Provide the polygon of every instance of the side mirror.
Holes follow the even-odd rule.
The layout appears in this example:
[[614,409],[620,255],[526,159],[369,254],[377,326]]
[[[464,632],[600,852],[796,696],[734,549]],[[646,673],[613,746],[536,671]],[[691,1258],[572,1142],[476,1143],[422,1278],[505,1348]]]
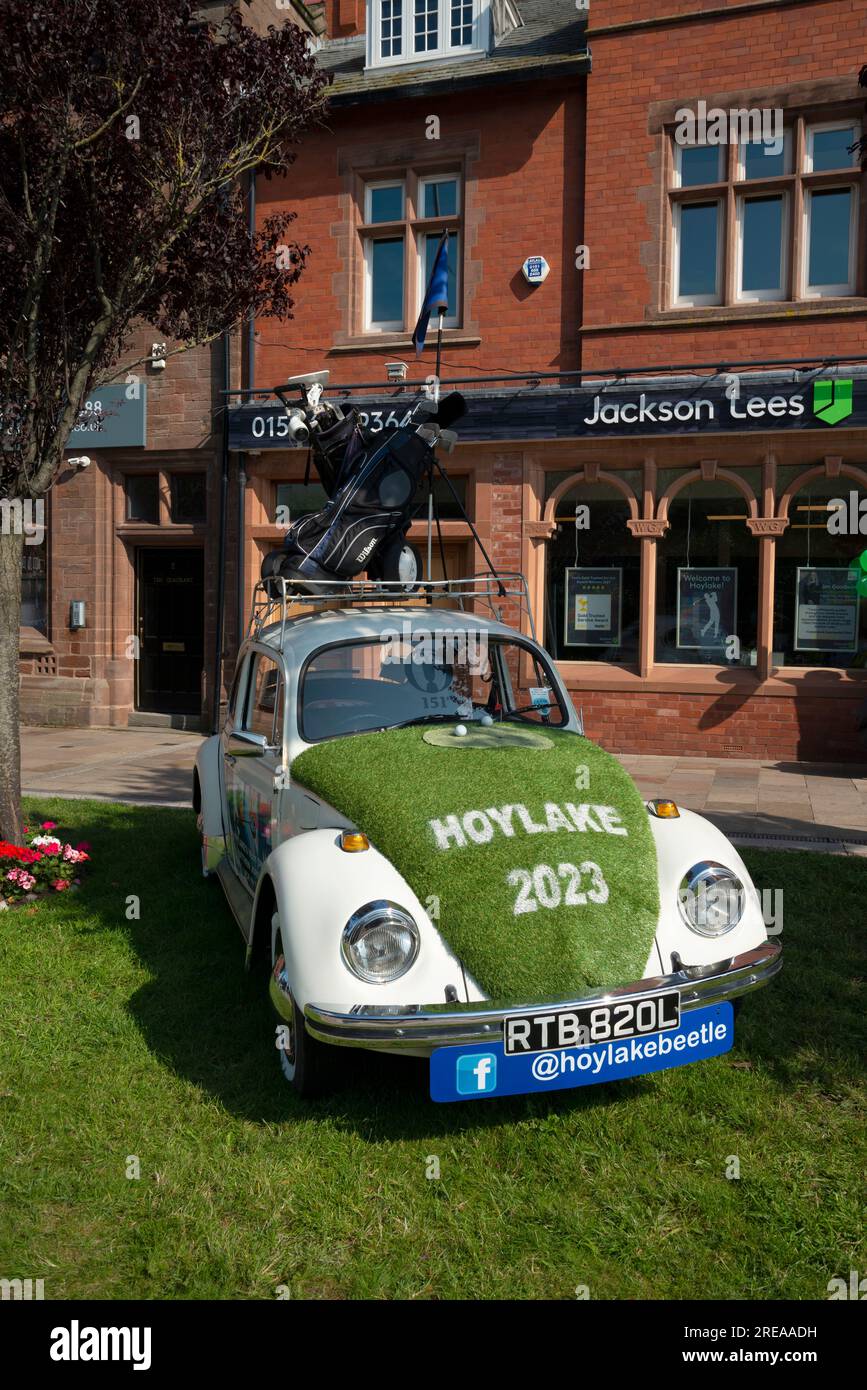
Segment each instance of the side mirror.
[[266,736],[255,732],[243,730],[234,730],[230,738],[228,752],[235,757],[256,757],[264,755],[271,747]]

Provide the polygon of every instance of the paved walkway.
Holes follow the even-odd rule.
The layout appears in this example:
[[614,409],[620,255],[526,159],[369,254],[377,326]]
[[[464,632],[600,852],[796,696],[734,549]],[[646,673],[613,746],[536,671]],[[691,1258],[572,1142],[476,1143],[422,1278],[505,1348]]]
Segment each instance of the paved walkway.
[[29,728],[22,729],[22,784],[25,794],[69,796],[128,801],[141,804],[190,805],[193,763],[202,735],[165,729]]
[[[631,754],[620,756],[645,796],[669,797],[709,817],[737,842],[867,855],[867,766],[855,768],[838,765]],[[22,733],[22,778],[26,794],[92,797],[145,804],[190,805],[191,771],[201,735],[164,729],[61,729],[27,728]]]

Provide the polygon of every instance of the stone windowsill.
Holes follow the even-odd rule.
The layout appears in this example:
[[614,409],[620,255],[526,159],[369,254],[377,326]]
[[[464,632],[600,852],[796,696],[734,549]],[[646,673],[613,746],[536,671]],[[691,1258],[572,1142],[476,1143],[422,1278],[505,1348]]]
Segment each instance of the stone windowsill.
[[21,657],[40,656],[53,653],[54,649],[49,640],[35,629],[28,626],[22,626],[19,630],[19,653]]

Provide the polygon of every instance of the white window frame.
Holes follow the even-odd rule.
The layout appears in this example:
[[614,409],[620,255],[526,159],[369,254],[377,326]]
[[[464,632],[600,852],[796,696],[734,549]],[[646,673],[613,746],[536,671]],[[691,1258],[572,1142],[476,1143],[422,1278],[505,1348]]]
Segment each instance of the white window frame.
[[[698,188],[706,186],[711,186],[725,182],[725,166],[722,152],[727,148],[723,145],[709,145],[705,142],[685,145],[673,140],[674,155],[672,188]],[[717,177],[710,181],[708,185],[684,185],[682,181],[682,155],[685,150],[692,150],[699,148],[717,148]]]
[[[790,299],[789,284],[789,220],[790,214],[788,194],[784,191],[760,190],[760,181],[756,180],[756,192],[738,192],[736,203],[736,223],[737,253],[735,298],[737,302],[749,303],[758,302],[786,301]],[[778,197],[782,203],[780,261],[780,286],[778,290],[743,290],[744,215],[746,202]]]
[[[854,296],[856,292],[858,235],[858,186],[854,182],[810,187],[804,190],[803,211],[803,240],[804,248],[802,297],[806,299],[816,299]],[[811,209],[813,194],[847,191],[850,196],[849,251],[849,277],[846,283],[822,285],[813,285],[809,283],[812,225]]]
[[[416,245],[418,266],[417,303],[417,315],[421,312],[427,288],[427,275],[425,265],[424,245],[426,237],[440,235],[435,230],[421,229],[417,233]],[[455,315],[444,315],[443,320],[443,327],[460,327],[461,279],[460,230],[454,231],[449,230],[450,256],[456,239],[458,243],[458,255],[455,263],[455,298],[458,311]],[[437,317],[435,327],[440,322]]]
[[391,179],[384,179],[366,182],[364,188],[364,203],[363,212],[365,225],[388,226],[390,222],[372,223],[372,192],[379,189],[400,187],[402,196],[402,206],[401,215],[395,219],[390,220],[395,223],[405,221],[406,209],[406,187],[405,180],[399,176]]
[[[816,171],[813,166],[814,152],[814,137],[817,132],[852,129],[854,133],[854,143],[861,138],[862,130],[860,121],[853,118],[826,122],[806,123],[804,146],[804,173],[810,173],[828,174],[838,172],[829,170]],[[858,166],[857,155],[853,151],[850,164],[840,166],[841,171],[849,169],[857,170]]]
[[[364,242],[364,328],[365,332],[405,332],[404,317],[399,320],[374,321],[372,317],[373,291],[373,247],[375,242],[386,240],[398,240],[397,236],[392,232],[381,236],[371,235],[366,236]],[[406,301],[406,229],[402,228],[399,235],[404,247],[403,269],[404,285],[404,305]],[[389,224],[382,224],[384,228]]]
[[488,48],[491,25],[490,0],[473,0],[473,35],[471,44],[451,46],[451,0],[438,0],[438,40],[436,48],[417,52],[414,47],[415,35],[415,0],[400,0],[402,21],[401,32],[401,53],[387,57],[381,57],[382,29],[382,0],[367,0],[367,21],[366,30],[367,42],[366,65],[369,69],[405,64],[420,64],[431,60],[484,54]]
[[[719,305],[722,301],[722,281],[723,271],[721,249],[721,231],[725,199],[722,195],[715,198],[698,198],[688,201],[678,201],[674,207],[672,247],[672,285],[673,291],[672,302],[675,307],[695,307]],[[714,293],[710,294],[683,296],[679,293],[680,265],[681,221],[683,209],[702,204],[713,201],[717,208],[716,243],[715,249],[716,259],[716,280]]]
[[785,126],[783,133],[783,173],[774,175],[765,174],[748,179],[746,175],[746,145],[754,142],[741,142],[738,147],[737,156],[736,182],[741,182],[751,184],[758,184],[767,179],[791,177],[793,173],[792,164],[792,130],[790,126]]
[[422,176],[418,180],[418,205],[417,209],[418,221],[426,217],[424,211],[425,191],[428,185],[449,181],[453,181],[457,184],[456,203],[456,210],[454,214],[432,214],[425,220],[442,219],[454,216],[460,216],[462,211],[461,204],[461,184],[462,176],[459,171],[451,172],[447,171],[438,174]]

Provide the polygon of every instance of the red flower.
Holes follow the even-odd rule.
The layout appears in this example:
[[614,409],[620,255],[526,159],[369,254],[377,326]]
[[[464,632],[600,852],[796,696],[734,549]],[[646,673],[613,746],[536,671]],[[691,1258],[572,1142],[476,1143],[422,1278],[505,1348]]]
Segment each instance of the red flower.
[[36,862],[42,858],[41,853],[26,847],[13,845],[7,842],[0,842],[0,858],[16,860],[22,863],[31,863]]
[[58,879],[53,882],[52,887],[57,891],[61,891],[66,889],[70,886],[67,881],[62,879]]
[[82,841],[75,845],[75,849],[79,851],[88,851],[91,847],[90,843]]
[[52,830],[56,828],[57,823],[49,821],[45,821],[47,822],[42,823],[40,827],[42,830],[47,831]]

